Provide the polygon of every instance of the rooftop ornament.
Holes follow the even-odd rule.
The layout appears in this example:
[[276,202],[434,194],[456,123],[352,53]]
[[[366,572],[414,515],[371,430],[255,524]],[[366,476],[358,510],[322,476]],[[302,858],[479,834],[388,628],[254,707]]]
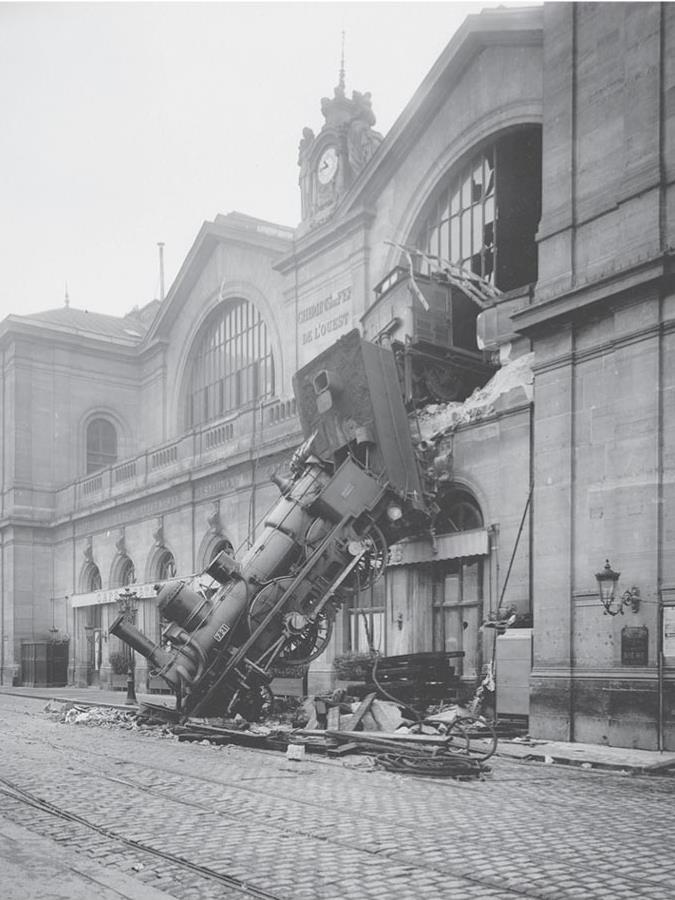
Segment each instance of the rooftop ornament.
[[639,588],[633,586],[622,594],[620,598],[615,597],[617,585],[621,574],[613,570],[607,559],[603,570],[595,575],[598,584],[600,599],[605,614],[612,616],[624,613],[624,607],[631,606],[633,613],[638,612],[641,600]]

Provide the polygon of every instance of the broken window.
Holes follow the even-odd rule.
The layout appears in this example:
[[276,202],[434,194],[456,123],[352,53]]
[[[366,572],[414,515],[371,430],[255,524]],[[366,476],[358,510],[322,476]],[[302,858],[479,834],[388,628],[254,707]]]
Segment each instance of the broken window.
[[[541,130],[539,126],[527,126],[505,134],[476,153],[446,176],[435,192],[414,245],[427,253],[462,267],[482,277],[502,291],[508,291],[537,280],[537,258],[535,237],[541,212]],[[428,264],[421,263],[420,272],[430,274]]]
[[194,352],[187,397],[186,426],[191,427],[217,419],[240,407],[274,394],[274,364],[266,326],[255,306],[242,298],[222,304],[208,323],[205,333]]

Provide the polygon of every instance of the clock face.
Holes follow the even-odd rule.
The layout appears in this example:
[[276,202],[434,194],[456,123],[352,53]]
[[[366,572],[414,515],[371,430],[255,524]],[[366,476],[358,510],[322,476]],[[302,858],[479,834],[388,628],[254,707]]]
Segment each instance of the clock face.
[[337,171],[338,163],[338,157],[335,147],[328,147],[323,153],[320,158],[317,170],[317,176],[320,183],[325,185],[329,183],[334,177]]

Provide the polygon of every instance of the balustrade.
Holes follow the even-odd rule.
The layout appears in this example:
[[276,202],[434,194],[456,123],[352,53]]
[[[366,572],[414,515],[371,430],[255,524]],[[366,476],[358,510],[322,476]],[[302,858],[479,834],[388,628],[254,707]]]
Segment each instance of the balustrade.
[[197,469],[203,456],[205,462],[213,460],[213,451],[233,442],[233,452],[237,449],[236,441],[256,432],[258,440],[265,441],[265,427],[288,422],[296,416],[296,401],[292,398],[285,400],[274,400],[262,406],[239,411],[237,415],[219,423],[210,423],[170,443],[153,449],[82,479],[57,491],[56,498],[56,508],[61,513],[68,513],[75,501],[75,507],[80,509],[101,501],[113,495],[119,499],[120,493],[132,493],[140,490],[148,483],[148,479],[155,481],[154,473],[168,474],[170,469],[188,461]]

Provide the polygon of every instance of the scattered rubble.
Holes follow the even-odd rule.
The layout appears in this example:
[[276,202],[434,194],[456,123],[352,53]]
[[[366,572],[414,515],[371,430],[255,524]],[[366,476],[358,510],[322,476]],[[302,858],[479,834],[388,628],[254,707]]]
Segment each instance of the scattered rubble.
[[496,737],[493,730],[458,706],[434,711],[424,721],[407,718],[411,710],[390,701],[378,699],[373,692],[360,700],[346,696],[340,691],[335,694],[289,703],[284,711],[261,722],[249,723],[240,716],[233,719],[189,719],[182,723],[158,721],[156,714],[157,708],[142,704],[139,710],[50,702],[44,710],[62,724],[127,729],[137,732],[168,737],[179,742],[218,747],[232,745],[285,752],[287,760],[301,763],[309,753],[340,759],[352,754],[367,755],[373,764],[394,772],[461,778],[478,778],[490,771],[485,762],[496,750]]
[[512,392],[520,392],[523,402],[531,402],[533,394],[533,377],[532,366],[534,358],[534,353],[527,353],[512,360],[503,365],[483,388],[477,388],[464,402],[450,402],[438,404],[430,404],[418,411],[415,429],[419,426],[420,436],[426,441],[434,442],[461,425],[477,421],[496,411],[500,403],[506,402],[506,396]]

